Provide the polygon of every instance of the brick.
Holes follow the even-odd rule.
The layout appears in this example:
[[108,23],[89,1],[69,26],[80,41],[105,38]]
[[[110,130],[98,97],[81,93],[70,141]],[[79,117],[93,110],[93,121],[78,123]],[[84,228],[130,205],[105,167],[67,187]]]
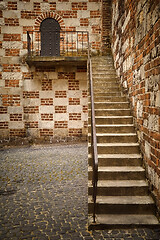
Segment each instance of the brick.
[[33,121],[31,122],[25,122],[25,127],[26,129],[31,128],[38,128],[38,121]]
[[81,120],[81,113],[69,113],[69,120],[73,120],[78,121],[76,120]]
[[9,34],[5,33],[3,36],[3,41],[21,41],[21,34]]
[[53,114],[49,113],[42,113],[41,116],[41,120],[44,121],[53,121]]
[[68,122],[66,121],[55,121],[54,126],[56,128],[68,128]]
[[28,114],[32,114],[39,113],[39,107],[37,106],[27,106],[29,107],[24,107],[24,113]]
[[81,18],[80,21],[80,26],[88,26],[89,25],[89,21],[88,18]]
[[17,114],[10,114],[10,121],[22,121],[22,114],[21,114],[15,113]]
[[67,111],[67,106],[55,106],[55,113],[66,113]]
[[8,122],[0,122],[0,129],[8,129],[9,127],[8,126]]
[[7,114],[7,107],[0,106],[0,114]]
[[87,105],[83,105],[83,113],[88,113],[88,106]]
[[45,105],[48,106],[46,105],[50,106],[48,105],[53,105],[53,98],[42,98],[41,101],[41,105]]
[[17,2],[13,1],[9,1],[8,4],[8,10],[17,10]]
[[5,55],[8,56],[19,56],[20,52],[20,50],[18,49],[5,49]]
[[43,137],[43,136],[46,137],[50,137],[48,136],[52,137],[53,135],[53,129],[40,129],[40,136]]
[[23,91],[23,98],[39,98],[39,91]]
[[69,98],[69,105],[80,105],[80,98]]
[[82,135],[82,129],[76,128],[70,128],[69,131],[69,136],[81,137]]
[[52,90],[52,79],[42,79],[42,91],[45,91]]
[[19,87],[19,80],[5,80],[5,87]]
[[3,66],[3,72],[21,72],[21,68],[19,64],[5,64],[1,65]]
[[19,19],[17,18],[6,18],[4,19],[5,23],[5,26],[19,26]]
[[68,80],[75,79],[75,72],[58,72],[58,79],[67,79]]
[[55,98],[66,98],[67,96],[67,92],[65,91],[55,91]]
[[26,131],[23,129],[10,129],[10,137],[15,137],[13,138],[18,137],[25,137],[26,135]]
[[83,98],[87,98],[88,96],[88,91],[86,90],[82,90],[82,96]]
[[21,105],[20,102],[20,95],[4,95],[6,94],[2,95],[2,100],[3,106],[20,106]]
[[72,2],[72,10],[87,10],[87,3],[83,2]]
[[79,90],[79,80],[68,80],[68,90]]

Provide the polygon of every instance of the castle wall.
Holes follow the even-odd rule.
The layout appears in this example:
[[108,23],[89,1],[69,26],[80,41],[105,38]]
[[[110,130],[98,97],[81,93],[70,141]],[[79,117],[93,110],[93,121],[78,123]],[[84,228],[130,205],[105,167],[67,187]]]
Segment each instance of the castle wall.
[[36,142],[48,142],[78,139],[87,139],[87,116],[88,111],[87,106],[87,68],[79,66],[71,66],[35,67],[29,67],[25,60],[27,53],[27,31],[38,31],[41,23],[45,18],[50,17],[54,18],[59,22],[60,26],[63,31],[88,31],[89,33],[92,52],[96,54],[100,52],[101,42],[101,0],[83,0],[79,1],[75,0],[57,0],[53,1],[35,0],[7,0],[5,1],[0,1],[0,56],[1,60],[0,71],[0,140],[3,145],[12,141],[15,143]]
[[143,153],[144,161],[150,183],[151,190],[155,197],[157,202],[157,205],[160,209],[160,203],[158,199],[160,198],[160,66],[160,45],[159,41],[160,21],[159,15],[160,13],[160,5],[158,0],[137,0],[133,1],[113,0],[112,5],[113,9],[112,16],[112,49],[117,73],[121,80],[121,83],[128,93],[133,111],[134,119],[138,134],[142,153]]

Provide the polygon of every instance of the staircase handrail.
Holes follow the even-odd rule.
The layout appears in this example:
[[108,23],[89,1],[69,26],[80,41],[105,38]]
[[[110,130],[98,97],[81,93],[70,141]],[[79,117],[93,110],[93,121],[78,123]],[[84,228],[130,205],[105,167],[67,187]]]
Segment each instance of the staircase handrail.
[[96,129],[95,115],[94,100],[93,85],[92,68],[92,64],[90,54],[88,54],[89,74],[90,91],[91,101],[91,151],[93,163],[93,173],[92,177],[93,193],[92,195],[93,199],[93,205],[94,203],[93,210],[93,220],[94,224],[96,222],[95,218],[96,212],[96,203],[97,191],[98,173],[98,159],[97,146]]

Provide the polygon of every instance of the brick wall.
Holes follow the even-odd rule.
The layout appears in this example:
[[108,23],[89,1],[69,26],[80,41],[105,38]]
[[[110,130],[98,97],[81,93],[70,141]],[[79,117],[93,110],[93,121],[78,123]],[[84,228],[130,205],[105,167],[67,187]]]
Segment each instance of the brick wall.
[[20,138],[20,142],[31,141],[58,141],[66,139],[71,140],[77,138],[87,139],[87,66],[57,67],[29,67],[24,60],[27,53],[27,31],[38,30],[42,20],[48,17],[54,17],[59,23],[62,30],[89,31],[91,45],[94,53],[100,52],[101,42],[101,1],[97,0],[81,0],[77,1],[72,0],[62,1],[63,0],[47,1],[28,0],[22,1],[15,0],[11,1],[8,0],[4,1],[0,1],[0,58],[1,62],[0,71],[0,139],[1,143],[7,143],[11,141],[17,142]]
[[128,92],[128,94],[132,107],[134,116],[135,124],[137,128],[140,144],[143,155],[148,177],[150,182],[151,190],[156,198],[157,204],[160,210],[160,203],[158,199],[160,199],[160,70],[159,66],[160,60],[160,43],[159,38],[160,24],[160,20],[159,16],[160,12],[160,4],[158,0],[150,0],[142,1],[138,0],[132,1],[113,0],[112,5],[113,9],[112,28],[112,49],[117,73],[121,79],[121,83]]

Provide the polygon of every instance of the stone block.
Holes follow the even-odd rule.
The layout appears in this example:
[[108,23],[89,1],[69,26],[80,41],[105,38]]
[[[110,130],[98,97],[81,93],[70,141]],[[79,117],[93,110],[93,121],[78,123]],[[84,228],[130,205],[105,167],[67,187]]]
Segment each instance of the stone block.
[[75,121],[69,121],[68,124],[68,128],[83,128],[83,122],[81,120],[77,120]]
[[53,98],[55,96],[54,91],[40,91],[39,93],[39,97],[42,98]]
[[39,128],[46,129],[53,129],[54,127],[54,122],[52,121],[39,121]]
[[63,137],[69,136],[68,135],[68,128],[56,128],[58,129],[54,129],[54,136]]
[[64,21],[66,26],[75,27],[76,27],[80,26],[80,22],[79,19],[75,18],[71,19],[69,18],[65,18]]
[[[35,20],[33,19],[24,19],[20,18],[19,21],[19,25],[22,26],[34,26],[35,22]],[[22,30],[21,34],[23,32]]]
[[72,10],[72,6],[71,2],[57,2],[56,5],[56,10],[59,11],[71,11]]
[[23,106],[39,106],[40,104],[40,99],[38,99],[32,98],[34,99],[30,98],[25,98],[27,99],[23,99]]
[[23,43],[19,41],[3,41],[2,44],[2,48],[7,49],[22,49],[23,47]]
[[69,105],[68,108],[68,112],[71,113],[82,112],[82,106],[80,105]]
[[8,109],[8,114],[17,114],[15,113],[20,114],[23,112],[23,107],[21,106],[9,106]]
[[[148,159],[150,159],[151,152],[151,148],[150,144],[146,141],[145,142],[145,153]],[[148,171],[149,175],[151,174],[149,173]]]
[[87,2],[87,10],[91,11],[95,11],[100,10],[101,6],[100,3],[96,2]]
[[130,11],[129,11],[124,23],[122,27],[122,33],[123,33],[126,27],[129,22],[130,18]]
[[64,98],[55,98],[54,101],[54,105],[57,106],[67,106],[68,104],[68,99]]
[[157,131],[158,133],[159,129],[159,116],[158,115],[150,114],[148,117],[148,126],[149,130],[153,131]]
[[4,10],[3,13],[3,17],[6,18],[14,18],[12,19],[16,18],[20,19],[21,18],[21,14],[19,10],[11,10],[7,11],[9,10]]
[[141,118],[143,115],[143,101],[138,100],[137,103],[137,118]]
[[41,11],[44,12],[50,11],[50,4],[47,2],[42,2],[41,5]]
[[26,80],[23,80],[23,83],[24,91],[36,91],[41,90],[41,82],[38,80],[33,79],[35,80],[24,79]]
[[12,34],[21,34],[23,32],[23,28],[20,26],[2,26],[1,29],[1,33]]
[[[18,10],[23,11],[32,11],[33,9],[33,1],[32,1],[28,2],[24,1],[17,1],[17,6]],[[40,0],[37,2],[42,2],[44,0]],[[35,2],[37,1],[34,0],[34,1]]]
[[160,107],[160,92],[159,90],[156,94],[155,106],[158,107]]
[[15,55],[15,57],[11,57],[7,56],[8,57],[3,57],[3,64],[19,64],[20,62],[20,57],[16,57]]
[[16,79],[21,80],[22,78],[22,73],[20,72],[2,72],[2,79],[8,79],[6,80],[14,79],[18,80]]
[[69,119],[68,113],[55,113],[54,116],[54,121],[68,121]]
[[11,121],[13,122],[9,122],[9,129],[23,129],[24,128],[24,124],[23,121],[15,121],[17,122]]
[[9,114],[1,114],[0,119],[0,121],[9,121]]
[[39,121],[40,119],[40,114],[38,113],[34,113],[36,114],[24,114],[24,120],[31,121],[36,122],[34,121]]
[[55,111],[53,106],[39,106],[39,113],[54,113]]

